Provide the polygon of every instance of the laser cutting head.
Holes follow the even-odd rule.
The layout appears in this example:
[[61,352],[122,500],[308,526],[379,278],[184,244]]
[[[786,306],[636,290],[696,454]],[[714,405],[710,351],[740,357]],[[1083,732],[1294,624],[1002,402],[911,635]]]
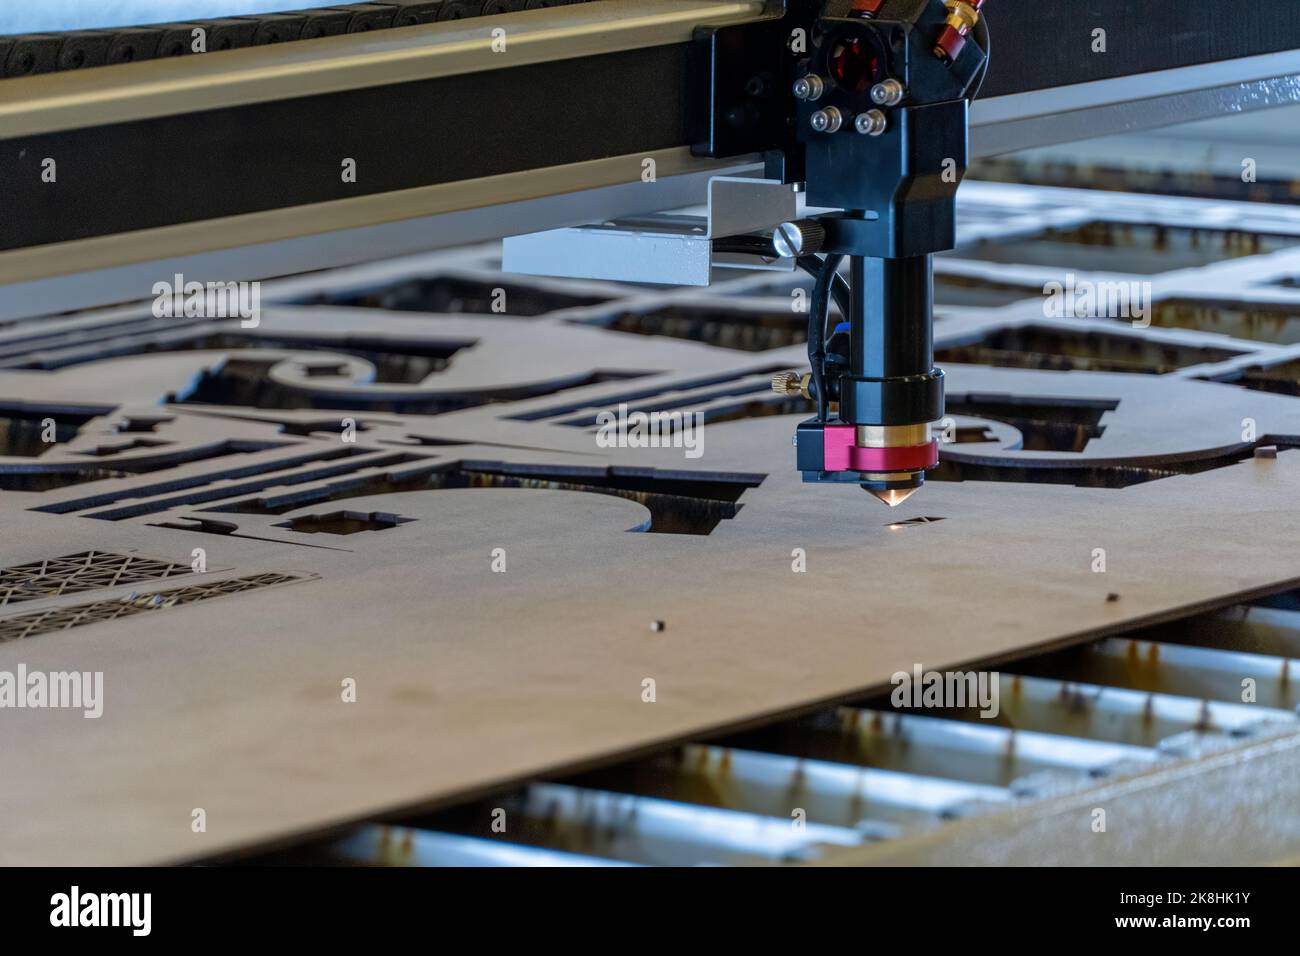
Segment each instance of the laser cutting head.
[[[933,365],[932,254],[955,246],[955,194],[968,160],[968,103],[980,84],[986,65],[987,36],[978,12],[983,1],[844,0],[827,3],[812,33],[814,40],[793,87],[808,206],[845,210],[779,228],[776,240],[798,256],[800,266],[817,275],[809,321],[808,350],[811,372],[801,388],[818,403],[817,416],[801,424],[796,435],[797,464],[806,482],[855,482],[887,505],[898,506],[923,485],[926,472],[938,465],[938,449],[930,427],[943,416],[943,372]],[[832,334],[826,331],[832,301],[844,319]],[[838,270],[847,258],[848,279]]]

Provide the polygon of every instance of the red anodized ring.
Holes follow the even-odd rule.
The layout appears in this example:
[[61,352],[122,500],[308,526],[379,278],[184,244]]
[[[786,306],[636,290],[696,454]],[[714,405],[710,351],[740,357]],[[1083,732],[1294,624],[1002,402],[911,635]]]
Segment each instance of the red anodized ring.
[[827,425],[823,431],[823,456],[824,470],[828,472],[855,471],[877,472],[916,471],[934,467],[938,462],[938,444],[935,440],[919,445],[884,447],[860,447],[855,444],[856,428],[851,425]]

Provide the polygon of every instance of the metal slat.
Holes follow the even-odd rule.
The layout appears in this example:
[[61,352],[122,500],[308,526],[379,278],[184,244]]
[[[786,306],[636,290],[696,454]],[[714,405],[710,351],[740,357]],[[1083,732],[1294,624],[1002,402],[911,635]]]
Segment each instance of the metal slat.
[[936,717],[846,707],[838,710],[838,726],[821,725],[817,750],[833,748],[862,764],[913,776],[934,776],[1011,789],[1022,778],[1049,773],[1079,779],[1108,774],[1126,765],[1146,765],[1158,758],[1154,747],[1095,740],[1023,728],[1011,729],[986,721],[967,722]]
[[[1236,734],[1248,733],[1267,721],[1296,723],[1296,715],[1290,711],[1238,703],[1231,703],[1083,683],[1004,674],[1000,675],[1000,712],[996,721],[1007,727],[1142,747],[1157,747],[1164,740],[1186,732]],[[965,719],[980,720],[976,711],[959,714]]]
[[628,863],[493,840],[411,828],[364,824],[331,846],[330,855],[339,862],[380,866],[446,867],[553,867],[624,866]]
[[1040,675],[1162,694],[1205,699],[1229,703],[1248,703],[1249,694],[1260,707],[1293,711],[1300,703],[1300,660],[1243,652],[1114,637],[1053,659],[1031,671]]
[[858,765],[731,748],[691,744],[676,753],[644,762],[630,769],[627,785],[635,793],[785,819],[800,809],[809,821],[887,834],[905,825],[938,823],[944,818],[959,815],[976,804],[1001,805],[1012,798],[1008,788],[864,767]]
[[796,862],[816,858],[823,846],[856,846],[868,839],[884,837],[883,833],[768,816],[647,797],[580,788],[564,784],[545,783],[528,786],[520,811],[506,817],[512,838],[562,851],[652,865],[746,865]]
[[1300,657],[1300,611],[1271,607],[1242,605],[1157,630],[1154,635],[1161,641],[1185,643],[1295,659]]

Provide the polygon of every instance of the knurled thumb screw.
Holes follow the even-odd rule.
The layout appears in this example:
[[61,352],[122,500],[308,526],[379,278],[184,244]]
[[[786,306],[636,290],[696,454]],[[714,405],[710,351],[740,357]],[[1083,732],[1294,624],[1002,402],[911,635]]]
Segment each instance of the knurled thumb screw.
[[771,383],[772,391],[778,394],[788,396],[801,395],[806,398],[811,397],[808,388],[811,373],[800,374],[788,371],[779,373],[772,378]]
[[772,243],[778,255],[783,258],[792,258],[814,254],[822,249],[826,236],[825,228],[815,219],[802,219],[783,223],[773,232]]

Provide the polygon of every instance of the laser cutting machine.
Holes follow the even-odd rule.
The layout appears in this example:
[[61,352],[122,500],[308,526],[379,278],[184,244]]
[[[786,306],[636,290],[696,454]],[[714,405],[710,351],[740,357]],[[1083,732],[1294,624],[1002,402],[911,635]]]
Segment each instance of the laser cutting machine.
[[[802,268],[817,275],[808,322],[809,371],[779,375],[773,388],[814,399],[818,414],[798,428],[795,463],[808,482],[857,482],[890,505],[911,495],[938,458],[930,426],[943,415],[943,376],[931,357],[931,256],[954,245],[956,192],[970,157],[1295,101],[1299,29],[1285,2],[1256,4],[1247,26],[1213,2],[1181,4],[1180,15],[1213,25],[1213,46],[1144,36],[1141,59],[1121,52],[1134,38],[1111,35],[1112,52],[1050,55],[1051,36],[1089,28],[1078,5],[1011,0],[790,0],[786,3],[609,0],[538,8],[520,3],[366,3],[206,24],[216,55],[186,56],[191,24],[10,38],[0,48],[0,203],[0,319],[140,298],[149,275],[186,272],[216,279],[246,279],[503,236],[507,271],[703,285],[718,268]],[[59,189],[33,189],[53,156],[63,160]],[[702,201],[709,212],[702,222],[661,212]],[[992,34],[1002,39],[996,61],[989,58]],[[831,301],[843,321],[828,325]],[[1133,35],[1148,28],[1132,14]]]
[[[999,155],[1300,102],[1300,23],[1291,0],[1255,0],[1248,17],[1218,0],[1170,2],[1167,19],[1130,0],[591,0],[382,0],[252,16],[0,37],[0,335],[6,392],[8,541],[2,645],[10,656],[73,650],[120,668],[103,737],[23,724],[6,793],[16,808],[4,850],[34,859],[160,860],[232,852],[407,806],[453,812],[411,837],[366,823],[345,859],[524,859],[527,824],[494,843],[458,829],[464,797],[561,769],[510,807],[571,853],[566,820],[598,838],[643,827],[633,846],[592,843],[604,858],[735,860],[731,834],[747,834],[745,856],[786,862],[805,840],[877,841],[971,801],[998,802],[964,852],[1006,860],[1253,859],[1288,851],[1296,748],[1243,732],[1259,715],[1239,697],[1242,676],[1258,679],[1263,710],[1293,722],[1296,604],[1255,604],[1294,584],[1281,518],[1247,545],[1222,532],[1286,499],[1287,403],[1275,394],[1257,437],[1237,439],[1258,394],[1195,378],[1214,363],[1275,361],[1289,331],[1246,347],[1182,329],[1032,328],[1043,272],[1004,278],[990,257],[980,294],[1007,293],[996,327],[940,323],[940,359],[953,367],[949,409],[999,462],[939,453],[932,429],[946,407],[932,336],[934,258],[956,245],[955,198],[969,163]],[[1170,210],[1150,221],[1136,196],[1116,215],[1106,194],[1062,190],[1024,215],[1022,188],[998,190],[996,240],[1050,242],[1067,267],[1102,226],[1242,241],[1234,223]],[[893,713],[865,694],[903,645],[929,664],[1006,665],[1007,727]],[[697,401],[716,415],[720,466],[635,457],[590,443],[588,413],[626,399],[669,411]],[[1165,777],[1160,787],[1133,783],[1123,839],[1097,840],[1064,789],[1050,857],[1044,828],[1025,827],[1013,784],[1051,770],[1091,786],[1121,760]],[[770,317],[772,296],[747,285],[750,312],[718,334],[656,338],[669,360],[649,362],[647,339],[687,309],[671,287],[714,285],[700,311],[716,329],[737,270],[812,275],[809,299],[784,301],[756,347],[732,346]],[[261,330],[148,311],[157,281],[241,282],[282,277]],[[337,735],[335,659],[364,662],[365,727]],[[419,253],[498,241],[445,259],[475,264],[473,292],[457,293],[451,267],[413,309],[385,303],[434,284]],[[1187,395],[1232,412],[1227,435],[1171,435],[1169,412]],[[816,635],[774,629],[739,581],[824,615]],[[1169,573],[1152,571],[1139,484],[1173,477],[1161,535]],[[197,778],[227,801],[205,844],[170,799]],[[933,512],[844,519],[827,499],[879,510],[844,482],[900,505],[930,476]],[[842,814],[834,828],[791,832],[786,797],[809,785]],[[577,281],[523,286],[544,304],[492,314],[500,270]],[[509,616],[475,616],[486,587],[522,580],[544,597]],[[1246,327],[1296,279],[1260,270],[1236,321]],[[1253,257],[1266,261],[1300,230],[1274,211],[1255,222]],[[292,658],[304,694],[262,705],[260,675]],[[554,611],[571,593],[587,603],[597,574],[623,575],[599,613]],[[1178,249],[1151,274],[1184,276],[1228,251]],[[876,848],[899,859],[951,862],[950,842]],[[1178,550],[1209,526],[1233,548],[1184,563]],[[769,575],[771,544],[792,528],[799,566]],[[509,579],[492,576],[485,527],[511,546]],[[1088,272],[1130,271],[1123,245],[1104,247]],[[872,563],[867,595],[854,561],[806,559],[811,544]],[[652,774],[596,764],[655,750]],[[887,828],[859,827],[864,778],[880,816]],[[1227,737],[1253,747],[1249,763],[1217,756]],[[1190,615],[1186,632],[1124,630]],[[1251,825],[1206,833],[1228,807]],[[662,697],[640,697],[648,653]],[[1170,765],[1206,748],[1200,777]],[[1093,544],[1122,574],[1096,577]],[[883,641],[860,641],[864,605]],[[1093,522],[1117,533],[1095,542],[1076,530]],[[812,648],[799,668],[787,665],[794,639]],[[1259,391],[1292,389],[1284,366]],[[512,536],[549,545],[532,561]],[[62,448],[39,438],[47,411]],[[1069,657],[1040,654],[1098,636]],[[448,677],[500,669],[496,683]],[[1078,340],[1102,344],[1072,366]],[[1167,438],[1153,464],[1144,435]],[[691,802],[726,791],[730,807]]]

